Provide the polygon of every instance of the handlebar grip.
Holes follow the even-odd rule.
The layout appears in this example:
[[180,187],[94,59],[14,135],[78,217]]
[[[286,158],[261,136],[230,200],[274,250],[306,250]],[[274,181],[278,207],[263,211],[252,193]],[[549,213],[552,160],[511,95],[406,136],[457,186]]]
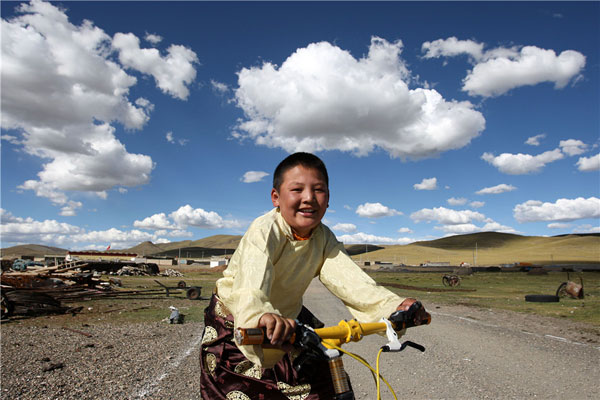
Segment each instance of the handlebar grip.
[[259,328],[237,328],[234,332],[234,336],[235,342],[239,345],[259,345],[264,344],[269,342],[263,329]]
[[[235,342],[239,345],[268,345],[271,343],[266,334],[265,328],[237,328],[234,332],[234,336]],[[295,341],[296,334],[294,332],[287,343],[293,344]]]
[[420,301],[417,301],[412,304],[408,310],[404,311],[397,311],[392,314],[389,319],[394,325],[395,329],[397,331],[412,327],[417,326],[430,324],[431,320],[431,315],[425,311],[425,317],[415,321],[415,316],[419,309],[423,307]]

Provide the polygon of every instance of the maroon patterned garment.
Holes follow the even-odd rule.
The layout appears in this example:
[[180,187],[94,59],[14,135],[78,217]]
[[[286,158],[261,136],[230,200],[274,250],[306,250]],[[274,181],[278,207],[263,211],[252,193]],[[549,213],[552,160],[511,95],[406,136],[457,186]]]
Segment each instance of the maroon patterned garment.
[[[218,399],[233,400],[263,399],[268,400],[301,400],[332,399],[334,394],[330,372],[326,361],[319,362],[316,366],[311,365],[311,378],[299,375],[293,367],[293,361],[300,353],[296,351],[287,354],[272,368],[267,369],[258,367],[246,358],[235,345],[233,337],[233,317],[216,295],[213,295],[210,304],[205,310],[205,328],[202,341],[200,357],[201,371],[201,395],[204,400],[214,400]],[[311,323],[301,319],[304,313],[297,318],[304,323]]]

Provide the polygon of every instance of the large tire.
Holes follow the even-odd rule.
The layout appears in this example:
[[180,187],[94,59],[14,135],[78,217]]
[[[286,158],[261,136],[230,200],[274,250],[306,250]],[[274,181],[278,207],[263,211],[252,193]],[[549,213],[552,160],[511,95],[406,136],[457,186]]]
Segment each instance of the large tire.
[[444,286],[448,286],[450,285],[449,280],[450,279],[446,276],[445,275],[442,279],[443,284]]
[[191,287],[187,290],[186,295],[187,299],[192,300],[197,300],[201,298],[201,287]]
[[525,295],[525,300],[529,302],[559,302],[559,297],[554,295]]
[[561,283],[556,292],[556,296],[559,297],[566,297],[567,295],[566,286],[567,288],[567,282],[562,282],[564,283]]

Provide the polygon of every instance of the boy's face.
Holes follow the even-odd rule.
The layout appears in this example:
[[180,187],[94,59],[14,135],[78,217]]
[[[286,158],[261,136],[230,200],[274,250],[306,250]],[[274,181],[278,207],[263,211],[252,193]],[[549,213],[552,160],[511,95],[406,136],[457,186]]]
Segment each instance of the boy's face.
[[308,237],[312,230],[319,224],[325,213],[328,206],[329,196],[328,188],[323,176],[318,170],[311,168],[306,168],[299,165],[286,171],[283,175],[283,181],[278,191],[273,187],[271,194],[273,205],[280,208],[280,212],[285,220],[296,234],[302,237]]

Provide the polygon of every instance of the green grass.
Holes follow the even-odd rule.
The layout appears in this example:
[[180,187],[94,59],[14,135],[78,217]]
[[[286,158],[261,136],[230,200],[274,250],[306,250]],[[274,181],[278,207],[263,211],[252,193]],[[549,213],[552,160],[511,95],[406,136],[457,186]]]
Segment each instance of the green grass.
[[[567,279],[566,274],[561,272],[551,272],[547,275],[529,275],[523,272],[485,273],[478,272],[468,276],[462,276],[461,285],[454,289],[442,286],[442,274],[434,273],[397,273],[389,272],[381,273],[377,272],[369,274],[380,284],[392,283],[418,287],[424,290],[409,290],[390,287],[388,288],[404,297],[417,297],[425,303],[430,302],[438,304],[463,305],[485,308],[500,309],[569,319],[600,326],[600,272],[583,272],[579,274],[571,274],[571,279],[579,283],[579,275],[583,278],[585,296],[583,300],[568,298],[561,298],[559,303],[547,303],[525,302],[525,294],[537,294],[554,295],[559,285]],[[440,289],[447,289],[441,292],[428,291],[427,288]],[[470,289],[475,291],[460,291],[460,289]]]
[[[559,284],[567,280],[566,273],[558,272],[551,272],[547,275],[529,275],[523,272],[502,272],[490,273],[478,272],[469,276],[462,276],[461,285],[455,289],[444,287],[442,283],[442,273],[416,273],[376,272],[370,274],[378,283],[384,285],[388,283],[412,286],[423,290],[388,288],[404,297],[416,297],[426,303],[454,305],[463,305],[488,309],[501,309],[567,319],[600,326],[600,272],[586,272],[571,274],[571,279],[579,283],[579,276],[583,276],[585,298],[581,300],[562,297],[559,303],[534,303],[525,301],[525,294],[545,294],[554,295]],[[82,312],[73,316],[69,314],[17,319],[18,323],[51,326],[69,326],[76,327],[85,324],[159,322],[170,316],[169,306],[173,305],[186,315],[186,322],[203,322],[203,310],[208,304],[208,300],[187,300],[184,291],[176,291],[167,298],[165,292],[149,295],[131,296],[120,298],[105,298],[67,303],[71,306],[83,306]],[[176,286],[181,279],[189,286],[202,286],[202,298],[209,298],[214,289],[216,280],[221,277],[221,273],[190,271],[185,271],[185,277],[122,277],[123,290],[152,289],[161,288],[154,282],[154,278],[168,286]],[[444,290],[438,292],[429,289]]]

